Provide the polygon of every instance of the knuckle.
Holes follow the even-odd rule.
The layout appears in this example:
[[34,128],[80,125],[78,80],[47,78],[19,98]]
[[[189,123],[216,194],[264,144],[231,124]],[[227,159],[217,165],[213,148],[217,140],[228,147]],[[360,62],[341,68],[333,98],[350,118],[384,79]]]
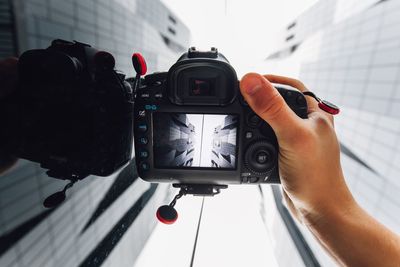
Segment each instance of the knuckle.
[[314,120],[316,127],[317,130],[321,130],[323,131],[331,128],[332,127],[332,123],[330,118],[326,116],[324,115],[326,114],[319,114],[314,117]]
[[334,126],[334,116],[330,114],[328,114],[328,119],[332,126],[333,128]]

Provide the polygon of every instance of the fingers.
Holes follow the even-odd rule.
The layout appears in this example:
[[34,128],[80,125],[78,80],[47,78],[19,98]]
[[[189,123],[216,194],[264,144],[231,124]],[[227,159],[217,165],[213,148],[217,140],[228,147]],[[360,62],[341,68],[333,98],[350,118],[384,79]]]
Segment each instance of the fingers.
[[304,126],[302,119],[297,116],[289,107],[279,93],[267,79],[260,75],[255,73],[249,73],[242,78],[240,85],[241,92],[247,102],[253,110],[256,113],[272,127],[277,136],[280,141],[292,140],[296,135]]
[[[282,76],[268,74],[263,76],[267,79],[272,83],[276,83],[286,85],[288,85],[297,89],[302,92],[304,92],[308,91],[308,90],[304,84],[300,81],[296,79],[291,78]],[[308,108],[308,113],[314,112],[319,110],[318,104],[316,100],[313,98],[309,96],[305,96],[307,102]]]
[[[276,83],[286,85],[288,85],[297,89],[302,92],[304,92],[308,91],[307,87],[300,81],[296,79],[291,78],[282,76],[267,74],[263,76],[270,81],[272,83]],[[309,118],[313,118],[314,117],[313,113],[318,112],[318,116],[321,114],[327,118],[332,124],[333,125],[334,124],[334,120],[332,115],[325,112],[319,108],[318,103],[313,97],[309,96],[305,96],[307,102],[308,108],[308,112]]]
[[264,77],[270,81],[270,82],[275,83],[283,84],[291,86],[301,91],[302,92],[307,91],[307,89],[304,84],[300,81],[299,80],[283,76],[274,75],[268,74],[264,75]]

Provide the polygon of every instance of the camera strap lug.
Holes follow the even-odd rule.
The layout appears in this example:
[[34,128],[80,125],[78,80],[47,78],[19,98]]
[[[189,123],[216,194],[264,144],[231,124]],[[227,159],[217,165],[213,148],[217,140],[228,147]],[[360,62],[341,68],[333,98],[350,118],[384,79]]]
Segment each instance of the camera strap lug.
[[213,196],[217,194],[219,194],[221,189],[225,189],[229,186],[225,185],[209,184],[173,184],[174,189],[175,188],[181,188],[180,192],[184,192],[184,195],[189,194],[196,196]]

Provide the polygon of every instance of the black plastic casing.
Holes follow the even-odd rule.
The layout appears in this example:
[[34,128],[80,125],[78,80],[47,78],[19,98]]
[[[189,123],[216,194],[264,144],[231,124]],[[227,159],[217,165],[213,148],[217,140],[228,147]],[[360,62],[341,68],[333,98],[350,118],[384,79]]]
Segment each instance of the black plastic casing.
[[[191,59],[190,52],[185,54],[170,68],[169,72],[151,74],[146,76],[143,85],[136,94],[134,111],[135,121],[134,139],[135,147],[135,155],[139,176],[143,179],[150,182],[159,182],[193,184],[229,184],[252,183],[279,183],[278,162],[278,147],[276,137],[271,127],[257,116],[249,107],[240,94],[239,85],[235,71],[228,62],[220,53],[217,57],[214,52],[206,55],[200,53]],[[236,169],[207,168],[193,167],[169,168],[156,168],[154,160],[154,132],[153,117],[157,112],[164,113],[209,114],[231,114],[238,115],[238,122],[236,146]],[[193,70],[192,73],[200,77],[208,70],[212,72],[216,70],[226,74],[226,88],[222,90],[224,94],[218,94],[219,99],[213,99],[208,96],[201,96],[196,99],[184,99],[176,92],[182,92],[185,88],[179,77],[184,76],[184,71]],[[277,87],[279,92],[294,112],[301,118],[307,118],[307,105],[303,94],[297,90]],[[259,146],[272,150],[270,166],[264,170],[255,171],[249,164],[249,153]]]
[[111,54],[97,50],[84,43],[55,40],[48,49],[30,50],[22,54],[18,62],[19,80],[19,87],[16,93],[10,97],[9,103],[5,103],[4,108],[13,111],[14,121],[18,121],[8,133],[12,135],[7,140],[18,138],[17,156],[40,163],[42,167],[49,169],[48,174],[53,177],[64,179],[75,177],[83,178],[89,175],[108,176],[126,164],[132,158],[133,138],[133,93],[130,84],[124,80],[124,75],[117,73],[114,69],[115,62]]

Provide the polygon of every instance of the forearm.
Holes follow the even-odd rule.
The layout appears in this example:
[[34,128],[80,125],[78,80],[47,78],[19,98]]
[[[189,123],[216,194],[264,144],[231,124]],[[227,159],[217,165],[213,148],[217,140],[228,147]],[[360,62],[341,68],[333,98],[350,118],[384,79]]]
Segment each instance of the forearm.
[[335,259],[341,264],[347,266],[400,266],[400,237],[388,229],[366,213],[354,200],[345,207],[331,208],[333,209],[323,211],[323,215],[313,222],[307,225],[311,231]]
[[254,112],[267,122],[275,132],[279,145],[279,169],[282,185],[285,192],[285,198],[292,213],[302,222],[306,224],[321,243],[336,260],[343,265],[352,266],[400,266],[400,241],[398,236],[373,219],[362,209],[357,205],[348,189],[343,176],[340,161],[340,146],[334,129],[333,116],[320,108],[320,103],[313,97],[306,95],[308,119],[302,120],[295,115],[270,82],[292,86],[303,92],[308,91],[305,85],[300,81],[286,77],[271,75],[262,76],[255,73],[249,73],[243,77],[240,83],[241,92],[247,102]]

